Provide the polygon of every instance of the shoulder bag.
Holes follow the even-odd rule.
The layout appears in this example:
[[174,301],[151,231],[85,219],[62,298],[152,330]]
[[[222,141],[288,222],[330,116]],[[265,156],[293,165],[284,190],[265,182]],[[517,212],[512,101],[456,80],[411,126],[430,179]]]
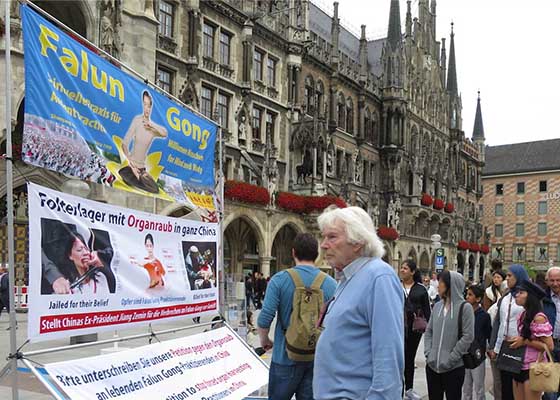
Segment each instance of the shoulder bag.
[[560,379],[560,363],[554,363],[552,356],[547,346],[545,344],[545,350],[548,357],[548,362],[541,362],[541,359],[543,352],[540,352],[536,362],[530,365],[529,374],[529,385],[531,390],[543,392],[557,392],[559,387]]
[[[500,370],[509,372],[515,374],[520,374],[526,350],[526,346],[522,346],[518,348],[514,349],[510,347],[511,343],[510,341],[505,340],[509,331],[509,327],[511,307],[511,303],[514,299],[510,294],[510,300],[508,308],[506,328],[504,339],[500,348],[496,363],[497,368]],[[498,308],[498,314],[500,311]]]

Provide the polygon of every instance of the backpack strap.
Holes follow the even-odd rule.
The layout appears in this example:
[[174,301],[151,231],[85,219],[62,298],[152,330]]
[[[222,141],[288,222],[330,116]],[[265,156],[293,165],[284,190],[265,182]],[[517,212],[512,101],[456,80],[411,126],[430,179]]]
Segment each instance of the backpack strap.
[[327,276],[325,272],[319,271],[319,272],[315,278],[311,285],[311,289],[320,289]]
[[293,268],[290,268],[286,270],[290,276],[296,288],[305,288],[305,286],[298,272]]
[[459,341],[462,337],[462,321],[463,309],[466,303],[468,302],[464,301],[463,301],[460,306],[458,317],[458,339]]

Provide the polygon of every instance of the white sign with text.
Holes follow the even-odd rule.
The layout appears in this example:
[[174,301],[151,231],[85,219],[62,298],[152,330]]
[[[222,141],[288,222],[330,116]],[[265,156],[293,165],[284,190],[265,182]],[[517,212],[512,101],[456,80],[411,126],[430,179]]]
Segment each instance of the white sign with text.
[[268,382],[268,369],[246,345],[226,327],[199,334],[115,353],[83,359],[46,364],[45,368],[51,377],[70,398],[83,400],[136,399],[194,400],[243,399]]

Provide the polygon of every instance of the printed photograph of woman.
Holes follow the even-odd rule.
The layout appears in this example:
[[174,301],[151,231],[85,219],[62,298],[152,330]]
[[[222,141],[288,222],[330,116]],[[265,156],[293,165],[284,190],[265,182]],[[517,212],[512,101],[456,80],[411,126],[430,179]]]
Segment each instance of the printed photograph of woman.
[[135,257],[131,257],[130,260],[131,264],[141,267],[145,268],[148,273],[150,280],[149,284],[149,288],[162,287],[166,285],[163,278],[166,272],[163,265],[158,258],[155,257],[154,252],[154,240],[152,234],[147,234],[144,240],[145,248],[148,255],[138,262]]

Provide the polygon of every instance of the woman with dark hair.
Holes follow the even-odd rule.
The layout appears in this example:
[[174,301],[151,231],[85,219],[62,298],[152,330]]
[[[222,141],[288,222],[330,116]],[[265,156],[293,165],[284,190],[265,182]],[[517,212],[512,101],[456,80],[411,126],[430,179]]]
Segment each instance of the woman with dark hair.
[[106,277],[101,271],[104,267],[103,263],[97,255],[97,253],[91,251],[82,235],[76,232],[72,232],[69,239],[65,244],[63,252],[64,256],[59,266],[60,273],[69,281],[70,285],[71,293],[109,295],[109,289]]
[[[526,346],[526,349],[521,372],[513,376],[513,391],[515,400],[539,400],[543,393],[531,390],[529,384],[529,370],[530,364],[536,362],[539,354],[547,349],[553,349],[554,347],[552,336],[553,329],[546,316],[543,311],[542,299],[547,295],[540,287],[530,281],[526,280],[518,286],[515,300],[518,305],[523,307],[524,311],[519,315],[517,325],[519,336],[513,338],[511,347],[516,348]],[[545,352],[544,358],[546,361],[547,357]]]
[[153,288],[157,286],[164,286],[165,284],[163,278],[166,272],[161,262],[155,257],[154,252],[154,240],[152,234],[147,234],[145,237],[145,247],[148,254],[142,261],[137,261],[133,258],[131,258],[131,263],[145,268],[149,275],[150,281],[149,288]]
[[485,290],[483,302],[483,307],[485,311],[488,311],[492,305],[497,303],[502,296],[504,291],[503,283],[505,279],[505,273],[501,270],[497,270],[492,272],[492,280],[490,286]]
[[[422,284],[422,279],[420,271],[413,260],[407,260],[402,265],[400,269],[400,275],[403,287],[405,299],[404,309],[405,317],[405,399],[416,400],[421,397],[413,391],[414,373],[414,362],[417,350],[423,333],[430,317],[430,302],[427,290]],[[423,319],[420,324],[415,324],[415,320]]]
[[[469,348],[474,339],[474,315],[473,308],[466,305],[462,296],[465,283],[463,276],[459,272],[445,270],[441,273],[437,289],[442,300],[435,304],[424,337],[424,350],[426,358],[426,372],[429,400],[443,400],[444,396],[448,400],[461,400],[462,388],[465,376],[465,369],[462,358]],[[461,331],[459,331],[459,317],[461,317]]]

